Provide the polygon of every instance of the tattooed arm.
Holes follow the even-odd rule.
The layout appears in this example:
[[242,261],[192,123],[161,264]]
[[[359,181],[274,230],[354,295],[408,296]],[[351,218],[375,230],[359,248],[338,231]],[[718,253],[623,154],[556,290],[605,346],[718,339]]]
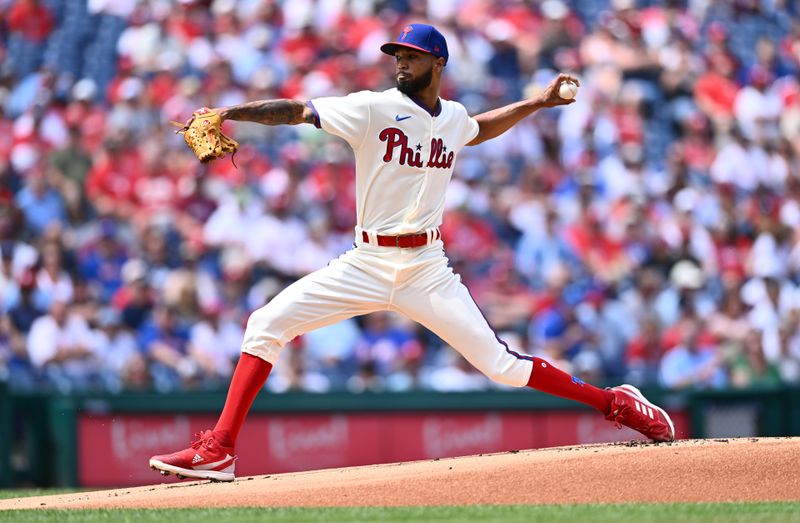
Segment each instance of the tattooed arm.
[[270,125],[278,125],[285,124],[294,125],[304,123],[314,124],[315,120],[314,111],[305,103],[297,100],[278,99],[274,100],[268,100],[254,101],[224,108],[214,109],[222,115],[223,120],[247,121]]

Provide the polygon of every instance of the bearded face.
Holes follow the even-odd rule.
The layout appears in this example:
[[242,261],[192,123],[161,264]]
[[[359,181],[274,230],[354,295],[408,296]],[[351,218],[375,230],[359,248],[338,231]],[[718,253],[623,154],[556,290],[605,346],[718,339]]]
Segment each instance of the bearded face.
[[416,77],[411,76],[408,72],[399,72],[396,76],[396,86],[399,91],[407,95],[413,95],[430,86],[433,78],[433,64],[424,72]]

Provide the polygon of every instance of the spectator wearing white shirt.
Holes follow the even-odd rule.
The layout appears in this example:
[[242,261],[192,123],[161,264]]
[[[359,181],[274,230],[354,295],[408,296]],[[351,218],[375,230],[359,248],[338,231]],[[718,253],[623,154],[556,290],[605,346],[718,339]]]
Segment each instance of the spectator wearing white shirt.
[[759,185],[759,178],[758,174],[759,166],[753,165],[753,158],[749,151],[749,143],[740,129],[734,128],[731,132],[730,140],[719,150],[710,168],[711,177],[715,183],[733,185],[745,191],[752,191]]
[[234,361],[238,358],[243,332],[241,325],[225,317],[221,304],[217,302],[210,302],[201,305],[202,320],[191,327],[189,335],[189,355],[200,365],[203,374],[213,381],[222,378],[227,378],[232,374]]
[[425,388],[438,392],[465,392],[486,390],[490,388],[491,384],[485,376],[476,371],[474,367],[452,348],[446,346],[440,353],[435,365],[424,369],[421,375],[421,380]]
[[36,264],[39,256],[35,248],[22,241],[18,240],[14,238],[14,229],[19,227],[17,220],[13,217],[10,209],[2,209],[0,212],[0,252],[2,250],[3,264],[9,266],[4,270],[6,277],[17,278],[24,272]]
[[796,288],[790,283],[773,278],[751,279],[743,286],[742,291],[744,301],[752,306],[748,319],[752,327],[761,333],[763,350],[768,361],[773,362],[779,358],[781,351],[780,328],[790,315],[793,309],[796,309]]
[[772,76],[770,72],[756,65],[750,72],[749,76],[750,84],[742,88],[737,95],[735,102],[734,110],[737,122],[747,139],[760,141],[775,138],[778,134],[778,123],[783,106],[780,96],[771,88]]
[[786,276],[786,271],[789,264],[790,245],[783,230],[775,226],[774,222],[765,221],[757,225],[758,234],[753,244],[752,249],[748,258],[749,272],[755,277],[780,279]]
[[207,246],[217,248],[229,246],[246,246],[255,230],[254,226],[263,216],[261,205],[253,198],[251,193],[243,189],[233,193],[229,193],[222,197],[220,204],[205,223],[203,230],[203,240]]
[[302,248],[308,237],[307,225],[297,217],[293,215],[287,205],[288,201],[285,197],[276,197],[273,202],[266,201],[264,213],[259,221],[253,225],[252,232],[248,237],[245,247],[253,260],[264,264],[269,268],[286,275],[296,277],[306,275],[301,268],[302,264],[296,255]]
[[62,247],[53,241],[49,241],[41,247],[41,267],[37,273],[36,278],[38,290],[45,295],[47,302],[45,305],[48,306],[51,300],[55,300],[57,295],[62,300],[66,302],[71,302],[74,292],[74,288],[72,279],[68,272],[64,269]]
[[138,346],[135,336],[122,324],[121,313],[109,307],[99,310],[96,319],[97,328],[93,331],[97,356],[102,360],[103,382],[110,391],[118,391],[124,389],[140,389],[149,386],[149,375],[146,361]]
[[70,306],[61,296],[56,296],[52,303],[48,314],[39,318],[33,323],[28,337],[27,350],[31,362],[59,392],[66,393],[76,389],[83,390],[90,388],[97,380],[98,359],[95,353],[95,339],[92,331],[84,318],[70,310]]

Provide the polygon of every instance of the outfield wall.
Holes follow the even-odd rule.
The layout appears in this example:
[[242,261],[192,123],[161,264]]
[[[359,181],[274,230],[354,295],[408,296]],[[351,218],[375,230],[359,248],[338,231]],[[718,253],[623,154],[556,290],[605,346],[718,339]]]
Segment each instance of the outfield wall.
[[[619,431],[591,409],[569,401],[528,391],[450,394],[420,392],[388,394],[261,394],[255,403],[239,439],[237,475],[253,475],[445,457],[555,446],[632,440],[639,435],[627,429]],[[224,392],[191,392],[167,395],[141,393],[62,396],[43,394],[12,395],[0,390],[0,481],[3,485],[80,486],[90,487],[138,485],[163,481],[146,466],[148,456],[185,447],[196,431],[212,427],[225,398]],[[678,438],[800,435],[800,389],[772,390],[678,394],[655,390],[644,391],[654,401],[666,407],[675,420]]]

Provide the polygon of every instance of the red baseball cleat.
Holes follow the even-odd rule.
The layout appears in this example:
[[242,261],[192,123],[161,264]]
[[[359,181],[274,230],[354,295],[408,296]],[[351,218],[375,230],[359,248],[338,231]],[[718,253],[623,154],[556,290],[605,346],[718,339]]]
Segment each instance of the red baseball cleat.
[[176,474],[180,479],[187,478],[208,479],[214,481],[231,481],[235,480],[234,471],[236,457],[233,453],[233,448],[222,446],[215,438],[214,434],[210,429],[194,435],[200,439],[191,443],[189,448],[171,454],[154,456],[149,460],[149,464],[152,469],[160,471],[162,475]]
[[619,429],[623,425],[638,431],[655,442],[669,442],[675,439],[674,425],[668,414],[661,408],[649,402],[636,387],[626,384],[607,389],[614,393],[610,412],[605,418],[614,422]]

